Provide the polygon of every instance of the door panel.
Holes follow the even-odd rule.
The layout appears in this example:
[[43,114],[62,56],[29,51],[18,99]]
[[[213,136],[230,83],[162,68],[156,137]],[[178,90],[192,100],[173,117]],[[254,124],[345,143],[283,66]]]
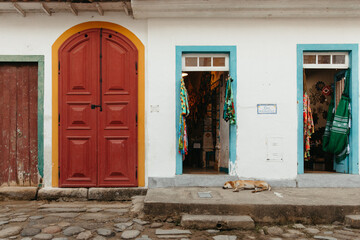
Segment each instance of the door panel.
[[68,152],[67,150],[68,155],[66,157],[68,160],[67,171],[68,169],[68,175],[67,181],[71,181],[92,182],[93,178],[93,173],[95,169],[94,165],[89,164],[89,160],[93,160],[92,156],[90,156],[91,152],[91,148],[94,148],[93,144],[94,144],[90,136],[77,137],[73,136],[67,138],[67,146]]
[[[59,104],[60,122],[59,130],[60,136],[60,186],[65,187],[86,186],[106,186],[110,187],[129,186],[137,186],[136,172],[137,160],[137,128],[136,124],[137,104],[137,74],[136,69],[137,51],[134,45],[126,38],[120,34],[109,30],[93,29],[81,32],[68,40],[59,50],[60,68]],[[98,107],[91,108],[91,105],[101,105],[102,109]]]
[[17,103],[16,107],[17,117],[17,125],[16,132],[17,136],[16,153],[17,163],[18,161],[17,168],[18,175],[17,177],[20,182],[28,182],[30,175],[28,175],[30,166],[29,151],[30,151],[29,144],[29,95],[28,72],[29,74],[28,68],[19,68],[17,72]]
[[37,92],[38,72],[36,63],[2,63],[0,66],[0,126],[1,130],[0,139],[0,185],[38,186],[38,147],[37,124],[38,96]]
[[118,130],[122,129],[125,130],[129,130],[130,117],[131,113],[129,104],[130,105],[129,101],[123,102],[105,102],[104,105],[104,111],[106,115],[105,117],[106,119],[105,126],[105,130],[113,130],[117,129]]
[[99,186],[137,186],[136,172],[137,160],[137,128],[136,124],[137,104],[137,74],[136,69],[137,51],[134,45],[125,37],[113,31],[103,30],[102,37],[102,64],[103,90],[103,107],[104,111],[99,113],[99,153],[98,157],[99,161]]
[[98,91],[97,84],[99,81],[99,60],[100,52],[99,48],[100,44],[100,38],[97,30],[88,30],[77,34],[68,40],[59,50],[60,67],[59,88],[59,104],[60,122],[59,126],[60,158],[60,187],[85,186],[89,187],[96,186],[97,178],[96,166],[97,164],[96,152],[97,138],[97,112],[91,109],[91,104],[98,104]]

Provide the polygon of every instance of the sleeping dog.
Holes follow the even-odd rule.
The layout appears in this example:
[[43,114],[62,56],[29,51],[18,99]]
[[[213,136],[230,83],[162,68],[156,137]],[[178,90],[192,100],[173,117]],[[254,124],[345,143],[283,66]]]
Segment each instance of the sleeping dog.
[[255,189],[251,192],[254,193],[264,191],[266,190],[271,191],[271,187],[268,183],[264,181],[244,180],[239,180],[235,181],[228,181],[224,184],[223,189],[228,189],[233,188],[234,190],[232,191],[237,192],[240,190],[249,189]]

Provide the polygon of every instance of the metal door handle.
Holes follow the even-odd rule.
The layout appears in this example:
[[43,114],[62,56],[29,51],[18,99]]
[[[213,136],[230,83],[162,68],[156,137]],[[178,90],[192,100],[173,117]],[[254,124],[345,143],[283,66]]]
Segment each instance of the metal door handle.
[[94,108],[99,107],[101,112],[102,110],[102,105],[96,105],[92,104],[91,107],[91,109],[96,109]]

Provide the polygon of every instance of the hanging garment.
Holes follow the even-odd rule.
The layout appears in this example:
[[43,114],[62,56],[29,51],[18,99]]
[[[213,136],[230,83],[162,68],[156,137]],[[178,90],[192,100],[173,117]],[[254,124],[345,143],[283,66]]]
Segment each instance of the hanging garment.
[[188,152],[188,137],[186,123],[186,118],[189,114],[190,113],[188,101],[188,95],[183,78],[181,79],[180,92],[180,103],[181,107],[180,111],[179,130],[179,151],[183,156],[187,154]]
[[307,92],[305,92],[303,96],[303,110],[304,130],[304,158],[305,160],[309,160],[310,156],[310,141],[312,133],[314,133],[314,125],[312,113],[311,109],[309,95],[308,97]]
[[236,124],[235,109],[233,99],[233,95],[232,90],[231,83],[233,80],[234,79],[230,78],[227,80],[225,94],[225,99],[223,115],[223,119],[230,122],[230,124]]
[[[349,142],[349,137],[351,125],[351,107],[349,94],[350,74],[350,70],[348,70],[345,75],[345,88],[343,92],[339,103],[336,110],[332,123],[329,123],[330,127],[330,133],[327,133],[325,128],[324,138],[327,136],[327,138],[322,141],[327,141],[324,149],[324,144],[323,147],[324,150],[335,154],[335,159],[338,163],[346,158],[350,151]],[[329,115],[327,120],[331,120],[329,117]],[[330,108],[329,111],[330,114]]]
[[323,137],[323,143],[322,147],[325,152],[330,152],[329,144],[330,136],[330,131],[332,127],[333,122],[335,113],[334,100],[334,98],[332,98],[329,105],[327,116],[327,120]]

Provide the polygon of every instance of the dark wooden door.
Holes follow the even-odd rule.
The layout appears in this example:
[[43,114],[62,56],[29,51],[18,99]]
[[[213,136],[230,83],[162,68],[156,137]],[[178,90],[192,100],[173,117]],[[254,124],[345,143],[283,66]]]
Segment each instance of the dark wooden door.
[[0,63],[0,161],[0,186],[10,186],[14,185],[23,186],[37,186],[38,182],[38,137],[37,132],[38,128],[37,124],[38,100],[38,70],[37,63]]
[[60,62],[59,101],[60,173],[60,187],[79,187],[106,186],[110,187],[137,186],[137,128],[136,124],[137,104],[137,74],[136,69],[137,51],[134,45],[124,36],[111,30],[97,29],[91,29],[79,33],[69,39],[59,50]]

